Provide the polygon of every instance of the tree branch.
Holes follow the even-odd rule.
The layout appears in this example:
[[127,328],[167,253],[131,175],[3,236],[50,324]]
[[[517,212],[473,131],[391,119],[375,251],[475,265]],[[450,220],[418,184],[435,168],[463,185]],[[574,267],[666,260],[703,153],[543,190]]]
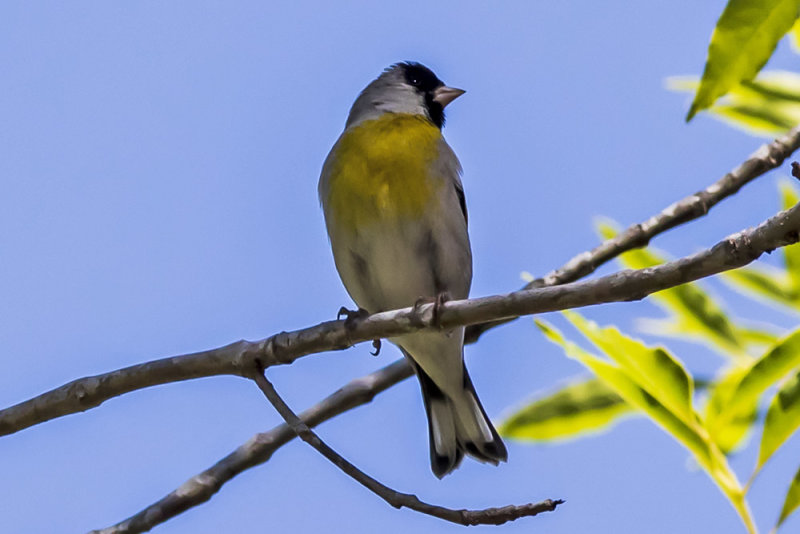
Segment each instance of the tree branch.
[[[131,534],[145,532],[179,514],[210,499],[224,484],[245,470],[268,461],[274,452],[297,436],[287,424],[281,424],[266,432],[257,434],[228,455],[209,468],[188,480],[178,488],[156,502],[122,522],[104,529],[94,531],[90,534]],[[306,425],[313,427],[351,409],[368,403],[378,394],[412,375],[412,370],[404,359],[399,360],[370,374],[353,380],[315,405],[300,414],[300,418]]]
[[[256,434],[234,451],[203,472],[194,476],[166,496],[127,519],[107,528],[93,531],[89,534],[136,534],[148,531],[154,527],[191,508],[206,502],[226,483],[245,470],[268,461],[274,452],[297,436],[288,424],[280,424],[267,432]],[[307,426],[314,427],[342,413],[371,402],[375,396],[412,375],[414,371],[402,357],[391,364],[365,376],[352,380],[335,392],[300,414],[299,418]],[[500,514],[505,514],[505,508],[499,508]]]
[[[671,228],[699,217],[724,198],[735,193],[748,182],[780,164],[800,143],[800,132],[796,129],[784,137],[762,147],[740,166],[711,186],[674,204],[642,223],[630,227],[614,238],[606,241],[597,247],[574,257],[565,265],[542,278],[533,281],[525,288],[544,287],[570,282],[592,272],[599,266],[625,251],[646,245],[652,237]],[[208,469],[185,482],[182,486],[118,525],[96,532],[105,534],[144,532],[180,513],[209,500],[224,484],[245,470],[268,461],[275,451],[296,436],[287,424],[282,424],[268,432],[257,434],[233,452]],[[379,393],[412,375],[412,371],[403,358],[384,368],[352,381],[301,414],[302,422],[312,427],[353,408],[369,403]],[[468,342],[475,342],[484,331],[503,323],[497,321],[472,325],[466,329]],[[793,172],[799,164],[793,163]]]
[[240,363],[242,352],[247,349],[249,343],[240,341],[226,346],[192,354],[165,358],[131,366],[102,374],[78,379],[33,398],[0,411],[0,436],[10,434],[31,426],[62,416],[80,412],[96,407],[106,400],[136,390],[162,384],[204,377],[229,374],[241,375]]
[[[282,362],[266,347],[267,342],[281,346],[281,333],[261,342],[263,347],[256,343],[241,341],[221,348],[190,355],[172,357],[133,366],[108,373],[79,379],[29,400],[0,411],[0,436],[12,433],[47,420],[96,407],[109,398],[135,390],[165,383],[222,374],[240,375],[255,353],[261,352],[259,357],[267,365],[292,362],[294,358]],[[707,188],[676,203],[644,222],[631,226],[617,236],[588,251],[577,255],[560,268],[526,285],[524,289],[547,287],[571,282],[592,272],[599,266],[625,251],[646,245],[653,236],[703,215],[718,202],[736,192],[749,181],[778,166],[794,151],[800,148],[800,127],[771,143],[763,145],[741,165]],[[341,326],[336,321],[317,326],[318,348],[308,347],[304,354],[317,351],[345,348],[351,344],[340,332],[326,341],[323,330]],[[481,322],[468,326],[465,336],[465,343],[475,342],[483,332],[514,319],[505,318],[497,320]]]
[[[595,271],[598,267],[629,250],[646,246],[653,237],[675,227],[703,216],[715,205],[727,197],[732,195],[749,182],[782,164],[784,160],[800,147],[800,126],[781,137],[768,144],[764,144],[743,163],[714,183],[698,192],[670,205],[659,213],[640,223],[632,225],[613,238],[605,241],[593,249],[574,256],[564,266],[528,283],[523,289],[529,289],[559,285],[580,279]],[[509,322],[515,319],[503,319],[468,326],[465,333],[465,343],[473,343],[485,332],[493,328]]]
[[364,473],[330,447],[299,418],[283,400],[260,368],[253,376],[255,382],[276,410],[296,435],[311,446],[346,474],[396,508],[406,507],[413,510],[458,524],[467,526],[485,524],[497,525],[524,517],[533,516],[545,511],[552,511],[564,501],[549,499],[539,503],[530,503],[519,506],[509,506],[479,510],[455,510],[429,504],[420,500],[414,495],[397,492]]
[[754,229],[742,231],[727,238],[705,251],[654,267],[635,271],[627,270],[592,280],[542,288],[526,289],[503,295],[445,302],[434,315],[434,303],[373,314],[346,326],[344,321],[327,321],[316,326],[292,332],[283,332],[256,342],[240,341],[217,349],[159,360],[77,380],[4,410],[0,411],[0,435],[9,434],[56,417],[85,410],[115,396],[152,385],[220,374],[245,376],[257,359],[266,367],[290,363],[304,355],[346,348],[360,342],[403,335],[426,328],[447,328],[515,318],[520,316],[612,302],[639,300],[653,293],[748,264],[766,252],[797,242],[800,229],[800,207],[796,206],[769,219]]
[[257,342],[240,341],[221,348],[194,354],[163,359],[75,381],[0,412],[0,435],[9,434],[58,416],[85,410],[117,395],[151,385],[219,374],[246,375],[258,359],[265,367],[290,363],[304,355],[346,348],[360,342],[403,335],[423,329],[450,328],[604,303],[639,300],[652,293],[746,265],[764,253],[798,241],[800,234],[800,204],[771,218],[755,228],[732,235],[705,251],[651,268],[623,271],[589,281],[516,291],[511,294],[445,302],[434,315],[434,303],[374,314],[346,325],[344,321],[328,321],[312,327],[290,332],[283,332]]
[[[210,499],[224,484],[245,470],[268,461],[276,450],[293,439],[295,435],[287,424],[282,424],[265,433],[257,434],[233,452],[209,468],[188,480],[178,488],[128,519],[106,529],[94,532],[108,534],[145,532],[179,514]],[[363,377],[353,380],[300,415],[302,421],[311,428],[350,409],[372,402],[374,396],[412,375],[412,370],[404,359],[399,359],[390,365]],[[609,259],[606,251],[613,250],[618,254],[634,247],[635,239],[629,236],[645,225],[635,225],[623,233],[590,251],[577,255],[564,266],[541,279],[533,281],[530,286],[549,286],[570,281],[583,275],[582,265],[589,265],[589,273]],[[731,187],[731,176],[746,176],[741,170],[756,157],[766,153],[767,157],[782,145],[796,148],[800,135],[796,131],[770,145],[765,145],[747,162],[715,184],[703,191],[713,194],[716,190],[719,196],[712,202],[705,202],[705,211],[726,196],[736,191],[756,174]],[[699,202],[701,197],[699,192],[674,205],[692,206]],[[664,220],[668,222],[670,214],[678,211],[668,209],[648,221]],[[648,232],[648,238],[669,228],[665,226],[659,229],[652,223]],[[473,326],[486,330],[487,322]],[[782,157],[779,153],[774,161]]]

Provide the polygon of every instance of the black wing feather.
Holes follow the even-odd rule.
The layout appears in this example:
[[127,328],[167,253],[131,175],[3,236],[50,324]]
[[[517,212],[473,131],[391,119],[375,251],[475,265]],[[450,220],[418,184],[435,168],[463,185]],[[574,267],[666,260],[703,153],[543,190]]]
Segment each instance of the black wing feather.
[[459,200],[459,203],[466,223],[468,224],[468,216],[465,196],[464,192],[463,187],[460,183],[456,182],[455,187],[456,194]]

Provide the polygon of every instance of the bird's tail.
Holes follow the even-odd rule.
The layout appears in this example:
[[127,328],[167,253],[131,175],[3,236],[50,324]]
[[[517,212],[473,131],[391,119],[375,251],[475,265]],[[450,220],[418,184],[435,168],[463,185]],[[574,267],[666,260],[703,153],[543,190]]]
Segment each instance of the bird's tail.
[[496,464],[507,459],[507,450],[502,440],[486,414],[475,392],[474,387],[465,368],[463,389],[456,395],[446,395],[421,368],[409,358],[415,370],[420,382],[429,425],[431,468],[438,479],[449,473],[459,465],[465,453],[480,461]]

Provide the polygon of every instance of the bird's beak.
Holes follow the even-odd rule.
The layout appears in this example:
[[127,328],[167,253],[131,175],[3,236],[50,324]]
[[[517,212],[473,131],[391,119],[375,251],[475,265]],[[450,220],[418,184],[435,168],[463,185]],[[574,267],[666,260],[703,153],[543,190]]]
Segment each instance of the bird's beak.
[[447,87],[449,86],[441,86],[434,90],[433,95],[433,100],[438,103],[444,108],[451,102],[466,92],[462,89]]

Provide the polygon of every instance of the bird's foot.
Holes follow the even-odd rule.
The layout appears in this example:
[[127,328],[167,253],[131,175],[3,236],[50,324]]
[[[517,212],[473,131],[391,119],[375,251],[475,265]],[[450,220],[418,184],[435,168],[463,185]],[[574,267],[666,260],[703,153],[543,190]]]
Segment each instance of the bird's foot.
[[358,320],[362,319],[370,315],[368,311],[362,308],[354,311],[342,306],[337,313],[337,320],[344,318],[345,327],[349,330],[352,330],[355,326]]
[[432,319],[433,326],[441,329],[441,322],[440,318],[441,308],[446,302],[450,300],[450,294],[446,291],[441,291],[435,298],[427,297],[421,297],[415,302],[414,307],[416,309],[425,304],[433,304]]
[[[370,314],[367,310],[360,308],[356,311],[347,309],[346,307],[341,307],[337,314],[337,320],[344,318],[344,321],[346,330],[350,331],[354,329],[358,320],[368,317]],[[374,356],[379,356],[381,349],[381,339],[374,339],[371,344],[375,350],[369,353]]]

